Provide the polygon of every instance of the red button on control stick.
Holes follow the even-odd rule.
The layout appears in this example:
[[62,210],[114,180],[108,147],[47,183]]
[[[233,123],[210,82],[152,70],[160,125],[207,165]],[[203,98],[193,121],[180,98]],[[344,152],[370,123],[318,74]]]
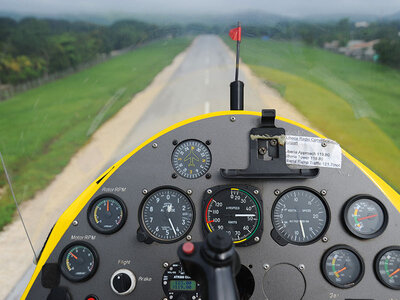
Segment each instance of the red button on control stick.
[[187,243],[184,243],[182,247],[182,251],[187,255],[189,255],[193,254],[193,253],[195,249],[194,244],[190,242],[185,242]]

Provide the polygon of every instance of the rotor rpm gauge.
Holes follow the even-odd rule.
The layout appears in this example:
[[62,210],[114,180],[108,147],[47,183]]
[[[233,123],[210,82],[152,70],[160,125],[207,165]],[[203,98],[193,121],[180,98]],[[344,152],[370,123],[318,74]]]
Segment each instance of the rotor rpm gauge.
[[98,232],[105,234],[109,234],[113,233],[117,231],[122,227],[125,222],[127,214],[125,205],[122,200],[114,195],[103,195],[93,201],[90,206],[88,212],[88,216],[89,224]]
[[259,241],[262,234],[262,218],[261,199],[258,198],[258,190],[250,186],[221,186],[208,189],[213,192],[211,196],[207,191],[204,203],[204,214],[205,218],[204,223],[207,234],[208,233],[218,230],[226,231],[232,237],[233,243],[242,246],[250,245]]
[[364,274],[364,264],[362,259],[358,253],[353,249],[347,246],[341,245],[332,248],[327,251],[323,257],[321,267],[324,275],[327,281],[333,285],[340,288],[350,288],[354,286],[359,282],[360,282]]
[[386,248],[379,252],[375,260],[375,272],[380,282],[391,289],[400,290],[400,247],[393,246]]
[[173,243],[183,238],[191,229],[193,225],[195,216],[194,211],[194,206],[191,200],[184,192],[172,187],[162,187],[150,193],[143,201],[139,210],[139,221],[141,226],[145,231],[154,240],[163,243]]
[[97,268],[98,262],[97,255],[93,247],[86,243],[79,242],[68,245],[63,251],[59,263],[62,273],[68,280],[76,282],[80,281],[84,281],[88,279],[93,276]]
[[380,235],[385,230],[388,220],[388,215],[386,210],[382,203],[372,196],[366,195],[358,195],[348,200],[344,209],[344,219],[348,230],[357,237],[364,239],[369,239]]
[[318,240],[326,231],[329,224],[330,215],[328,206],[325,200],[314,190],[304,187],[290,189],[284,192],[275,202],[272,209],[272,221],[274,226],[274,230],[271,234],[274,238],[274,231],[277,233],[279,240],[284,239],[286,242],[298,245],[304,245],[312,243]]
[[186,140],[177,145],[172,154],[172,165],[175,171],[181,176],[188,179],[196,179],[202,176],[207,173],[210,167],[211,163],[211,155],[210,151],[207,146],[203,143],[197,140]]

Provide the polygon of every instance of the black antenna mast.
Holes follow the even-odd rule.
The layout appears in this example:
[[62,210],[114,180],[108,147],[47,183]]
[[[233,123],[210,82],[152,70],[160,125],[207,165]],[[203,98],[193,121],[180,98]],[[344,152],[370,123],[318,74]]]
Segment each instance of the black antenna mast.
[[230,110],[244,110],[244,83],[238,80],[239,70],[239,55],[240,51],[241,33],[241,25],[238,21],[238,27],[231,30],[229,34],[232,39],[237,41],[236,54],[235,81],[230,83]]

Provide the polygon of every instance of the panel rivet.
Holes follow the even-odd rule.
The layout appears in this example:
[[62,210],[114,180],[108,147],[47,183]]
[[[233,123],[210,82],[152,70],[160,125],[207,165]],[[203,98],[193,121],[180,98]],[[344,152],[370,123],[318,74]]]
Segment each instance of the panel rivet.
[[257,195],[259,194],[259,190],[256,189],[256,191],[255,189],[253,193]]
[[328,239],[325,235],[322,239],[322,240],[324,243],[328,242]]
[[72,223],[73,226],[76,226],[80,223],[76,220],[74,220]]
[[236,120],[235,116],[231,116],[230,119],[231,122],[235,122]]
[[148,190],[147,189],[143,189],[142,192],[145,196],[148,192]]
[[263,267],[263,269],[268,270],[270,268],[269,264],[264,264]]
[[187,235],[186,238],[186,240],[191,241],[192,240],[192,236],[191,235]]
[[323,196],[325,196],[327,193],[328,192],[324,189],[320,191],[320,194]]
[[189,195],[190,195],[194,192],[190,189],[189,189],[185,192]]
[[305,269],[305,265],[304,264],[300,264],[298,267],[299,270],[304,270]]
[[157,148],[158,146],[158,144],[157,143],[153,143],[152,146],[153,148]]
[[178,143],[178,139],[177,141],[176,139],[172,141],[173,146],[174,145],[177,145]]
[[322,147],[326,147],[327,145],[327,143],[326,142],[322,142],[321,145]]
[[207,193],[210,194],[212,194],[212,190],[211,189],[207,189]]
[[280,193],[280,190],[276,189],[274,192],[274,193],[277,197]]
[[255,242],[259,242],[260,240],[260,238],[259,237],[255,237],[254,240]]
[[164,262],[163,265],[164,268],[168,268],[169,264],[168,262]]

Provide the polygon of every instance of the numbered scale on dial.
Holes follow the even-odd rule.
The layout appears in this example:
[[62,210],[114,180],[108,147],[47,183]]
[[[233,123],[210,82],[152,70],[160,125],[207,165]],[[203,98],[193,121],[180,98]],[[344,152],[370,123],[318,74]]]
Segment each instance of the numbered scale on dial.
[[375,260],[375,272],[377,276],[381,283],[390,288],[396,290],[400,290],[400,247],[396,246],[392,246],[394,247],[389,247],[382,250],[377,256]]

